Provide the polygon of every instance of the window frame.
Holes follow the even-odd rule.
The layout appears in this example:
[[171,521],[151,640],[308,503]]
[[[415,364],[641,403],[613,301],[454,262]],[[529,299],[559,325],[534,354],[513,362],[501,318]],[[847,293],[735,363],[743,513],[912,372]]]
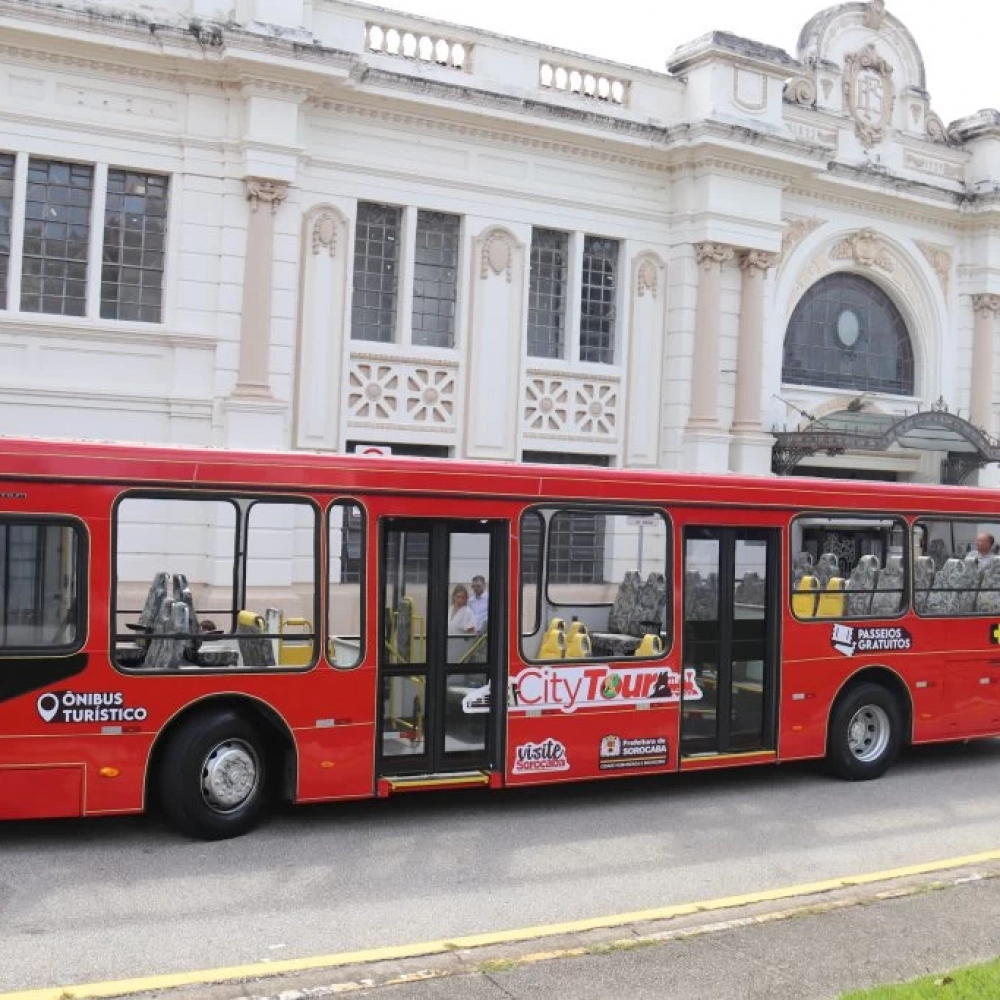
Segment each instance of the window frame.
[[[123,490],[115,499],[111,512],[111,533],[109,587],[108,657],[113,669],[125,676],[170,676],[185,677],[223,674],[254,675],[263,673],[298,674],[314,670],[327,659],[319,647],[325,635],[321,613],[324,607],[321,594],[326,577],[322,563],[323,541],[322,531],[325,525],[325,512],[320,503],[310,494],[254,493],[239,491],[138,488]],[[231,590],[233,616],[245,607],[247,550],[243,549],[243,574],[239,564],[241,539],[248,538],[250,511],[260,503],[291,503],[308,506],[313,510],[313,531],[312,554],[314,569],[312,611],[315,648],[311,662],[304,666],[198,666],[196,672],[170,668],[154,670],[121,666],[114,655],[120,634],[117,630],[119,574],[119,509],[123,502],[130,499],[177,500],[191,502],[219,502],[231,504],[235,511]],[[233,638],[236,633],[226,631],[223,636]]]
[[[898,620],[911,612],[913,605],[913,587],[912,582],[913,564],[912,541],[912,525],[903,514],[894,512],[850,511],[811,511],[798,511],[790,520],[787,531],[787,553],[785,561],[788,584],[785,590],[785,604],[788,615],[795,623],[807,625],[828,625],[841,621],[864,622],[886,620]],[[794,609],[794,597],[810,592],[794,589],[794,558],[793,541],[796,522],[816,518],[861,522],[891,521],[902,529],[902,591],[900,595],[900,609],[893,614],[881,615],[852,615],[847,613],[845,596],[844,614],[836,616],[822,616],[802,617]],[[846,594],[849,575],[844,578],[845,588],[841,593]],[[884,560],[878,569],[880,573],[885,569]],[[871,591],[872,597],[878,592],[877,587]]]
[[[30,322],[62,322],[69,326],[98,324],[114,327],[139,327],[143,329],[163,329],[171,319],[172,299],[169,293],[173,250],[171,231],[176,221],[175,172],[133,163],[128,164],[63,155],[59,152],[41,151],[13,151],[6,149],[1,152],[13,157],[13,190],[11,195],[9,244],[6,275],[0,275],[5,291],[0,317],[16,318]],[[86,254],[83,260],[86,268],[84,311],[81,315],[25,310],[22,306],[26,212],[31,160],[52,164],[85,167],[92,171],[91,197],[88,215],[88,238]],[[102,316],[102,284],[106,207],[110,171],[159,177],[165,180],[166,206],[158,307],[160,319],[116,319]]]
[[[325,591],[325,608],[326,616],[322,633],[323,657],[332,668],[342,672],[349,672],[362,668],[367,654],[367,589],[369,584],[368,551],[368,529],[370,521],[369,512],[361,497],[349,496],[338,496],[327,503],[324,513],[325,538],[328,548],[323,583]],[[359,655],[356,663],[349,665],[337,664],[335,656],[331,656],[331,645],[334,635],[332,625],[330,605],[330,590],[332,583],[332,563],[333,553],[329,543],[333,529],[332,524],[332,512],[336,507],[346,508],[354,505],[361,513],[361,550],[358,562],[358,578],[357,583],[360,606],[359,617]],[[344,535],[341,547],[346,546],[348,532],[342,528]]]
[[70,515],[3,512],[0,516],[0,528],[18,525],[38,527],[60,526],[72,529],[76,544],[77,569],[74,593],[71,600],[75,601],[77,630],[75,642],[34,646],[0,646],[0,657],[22,656],[33,659],[69,655],[82,649],[87,643],[89,632],[89,585],[90,553],[90,533],[86,521]]

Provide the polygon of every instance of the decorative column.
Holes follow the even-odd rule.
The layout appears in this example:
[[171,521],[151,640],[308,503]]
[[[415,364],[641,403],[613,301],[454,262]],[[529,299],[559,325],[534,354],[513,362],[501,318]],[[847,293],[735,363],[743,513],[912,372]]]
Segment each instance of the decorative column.
[[696,260],[699,266],[696,308],[689,428],[703,427],[718,428],[719,339],[721,283],[721,268],[723,263],[733,258],[734,253],[731,247],[709,242],[695,245]]
[[764,474],[770,470],[770,457],[773,440],[770,435],[764,433],[761,422],[761,395],[763,371],[764,331],[764,285],[768,270],[775,265],[777,255],[757,250],[742,252],[739,261],[742,273],[740,310],[737,352],[735,409],[732,429],[733,439],[730,449],[730,466],[735,471]]
[[250,204],[247,232],[242,304],[239,369],[233,397],[270,398],[268,359],[271,335],[275,215],[288,193],[288,183],[264,178],[249,177],[244,180],[246,196]]
[[993,406],[992,408],[994,360],[993,327],[995,318],[1000,311],[1000,294],[973,294],[974,325],[972,349],[972,366],[970,396],[970,422],[986,431],[991,436],[994,432]]
[[684,468],[693,471],[719,472],[728,470],[730,433],[720,426],[718,412],[720,303],[722,265],[734,257],[732,247],[709,242],[694,245],[698,269],[689,415],[684,434]]

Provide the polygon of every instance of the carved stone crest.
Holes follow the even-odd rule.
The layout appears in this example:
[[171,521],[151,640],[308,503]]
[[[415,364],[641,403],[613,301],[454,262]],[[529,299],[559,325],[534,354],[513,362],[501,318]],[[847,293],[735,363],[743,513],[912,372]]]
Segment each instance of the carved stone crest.
[[496,276],[506,272],[506,279],[509,284],[512,279],[512,265],[513,251],[509,237],[504,233],[495,230],[486,239],[483,244],[480,278],[485,280],[491,270]]
[[869,44],[857,52],[845,56],[844,95],[845,103],[855,123],[856,133],[864,146],[871,147],[885,138],[891,121],[895,98],[895,92],[892,82],[892,67],[876,50],[874,44]]
[[314,222],[312,233],[312,251],[314,255],[320,253],[321,249],[326,248],[331,258],[335,256],[337,241],[337,220],[331,212],[323,212]]
[[648,257],[643,259],[639,265],[637,272],[637,294],[640,298],[648,291],[654,299],[656,299],[658,283],[658,274],[656,264]]
[[852,260],[861,267],[876,267],[890,274],[895,270],[895,263],[891,255],[877,233],[868,227],[849,235],[834,246],[830,251],[829,256],[831,260]]
[[925,126],[928,137],[933,141],[948,144],[950,140],[947,130],[941,118],[935,112],[929,112],[925,118]]

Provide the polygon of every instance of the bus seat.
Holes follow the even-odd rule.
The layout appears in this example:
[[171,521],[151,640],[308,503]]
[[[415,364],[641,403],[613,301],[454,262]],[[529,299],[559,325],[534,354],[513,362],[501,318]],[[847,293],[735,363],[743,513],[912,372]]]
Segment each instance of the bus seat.
[[156,573],[148,590],[144,605],[135,623],[127,623],[126,627],[130,630],[139,633],[136,641],[139,646],[145,648],[148,644],[148,638],[153,630],[163,604],[167,597],[169,575],[166,571]]
[[792,609],[797,618],[814,618],[816,613],[819,585],[817,577],[808,575],[802,577],[797,588],[792,595]]
[[917,556],[914,565],[914,608],[919,613],[926,613],[929,593],[935,577],[936,571],[933,559],[928,556]]
[[186,661],[185,650],[190,640],[191,628],[190,608],[183,602],[167,598],[162,603],[149,640],[149,644],[143,666],[151,670],[179,669]]
[[[304,618],[286,618],[282,616],[280,622],[280,639],[278,662],[280,666],[307,666],[311,664],[313,657],[312,625],[310,621]],[[288,635],[285,630],[290,627],[303,630],[304,635],[300,636],[295,634]]]
[[885,565],[879,577],[872,603],[872,614],[876,616],[893,616],[899,613],[902,607],[904,578],[901,557],[897,555],[891,555],[887,557]]
[[819,592],[816,613],[817,618],[836,618],[843,617],[845,613],[845,582],[842,577],[836,576],[829,579],[824,589]]
[[242,660],[243,666],[266,667],[275,667],[273,647],[271,641],[264,637],[265,623],[261,616],[250,610],[240,610],[237,616],[237,642]]
[[538,654],[538,659],[543,660],[561,659],[565,656],[566,644],[565,621],[560,618],[553,618],[544,634]]
[[839,560],[836,554],[831,552],[824,552],[820,556],[817,562],[815,574],[819,581],[821,588],[825,586],[829,579],[841,576],[840,565]]
[[661,655],[664,649],[663,641],[660,636],[652,633],[647,633],[642,638],[634,653],[635,657],[649,657]]
[[807,551],[801,551],[793,555],[792,564],[792,580],[793,590],[798,588],[798,584],[804,576],[810,575],[814,575],[814,562],[812,554]]
[[566,658],[588,658],[592,656],[592,643],[586,625],[578,620],[572,620],[566,636],[566,647],[565,654]]
[[851,572],[846,589],[846,612],[848,616],[871,617],[872,599],[878,582],[879,572],[879,558],[872,554],[862,555]]

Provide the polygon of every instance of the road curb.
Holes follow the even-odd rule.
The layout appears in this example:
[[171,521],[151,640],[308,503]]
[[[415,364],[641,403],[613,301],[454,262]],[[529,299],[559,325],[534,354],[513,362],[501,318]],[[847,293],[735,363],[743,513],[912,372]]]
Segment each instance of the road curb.
[[[592,949],[637,947],[774,920],[941,888],[976,879],[1000,877],[1000,849],[978,854],[768,890],[580,920],[327,955],[84,984],[72,984],[0,994],[0,1000],[97,1000],[114,997],[140,997],[185,989],[185,997],[223,996],[213,988],[224,987],[226,997],[233,997],[232,985],[283,980],[282,1000],[294,1000],[298,989],[310,990],[302,998],[408,981],[398,976],[426,978],[478,971],[483,962],[526,963],[595,953]],[[335,987],[322,982],[334,969],[343,971],[344,979]],[[537,953],[525,950],[541,942],[551,942],[553,946]],[[716,920],[716,915],[728,911],[741,911],[728,920]],[[627,927],[628,937],[614,937]],[[892,882],[893,888],[877,889]]]

